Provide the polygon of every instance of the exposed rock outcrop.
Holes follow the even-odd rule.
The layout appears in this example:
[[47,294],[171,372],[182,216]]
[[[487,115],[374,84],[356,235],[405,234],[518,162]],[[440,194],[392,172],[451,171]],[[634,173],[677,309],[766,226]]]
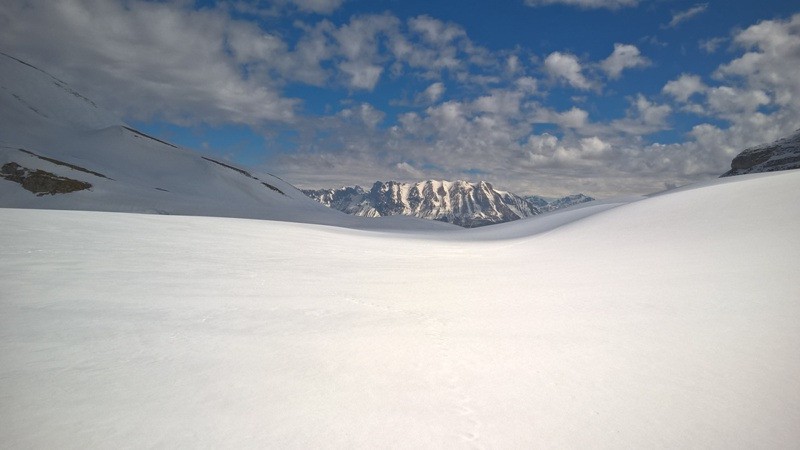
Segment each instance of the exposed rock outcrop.
[[731,162],[731,169],[720,177],[740,175],[751,173],[767,172],[796,169],[800,168],[800,129],[791,136],[768,144],[747,149],[738,154]]
[[0,169],[0,177],[18,183],[25,189],[38,196],[61,194],[88,189],[92,187],[90,183],[59,176],[41,169],[33,170],[21,166],[15,162],[10,162],[3,165]]

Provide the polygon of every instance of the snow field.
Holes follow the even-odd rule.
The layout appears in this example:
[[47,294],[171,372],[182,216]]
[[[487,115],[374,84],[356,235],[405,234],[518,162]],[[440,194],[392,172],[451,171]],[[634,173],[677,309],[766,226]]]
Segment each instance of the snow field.
[[464,233],[386,233],[272,221],[68,211],[0,210],[2,294],[0,304],[0,439],[5,447],[101,447],[476,448],[676,448],[794,448],[800,440],[800,289],[796,282],[800,171],[716,182],[615,207],[588,207]]

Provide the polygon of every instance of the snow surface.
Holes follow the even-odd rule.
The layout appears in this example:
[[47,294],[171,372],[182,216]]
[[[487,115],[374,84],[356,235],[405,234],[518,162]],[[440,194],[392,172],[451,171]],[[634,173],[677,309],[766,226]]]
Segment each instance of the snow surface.
[[628,203],[596,205],[456,234],[414,231],[415,236],[276,221],[71,211],[0,209],[0,439],[5,448],[165,447],[290,448],[796,448],[800,443],[800,292],[797,278],[800,171],[731,178]]

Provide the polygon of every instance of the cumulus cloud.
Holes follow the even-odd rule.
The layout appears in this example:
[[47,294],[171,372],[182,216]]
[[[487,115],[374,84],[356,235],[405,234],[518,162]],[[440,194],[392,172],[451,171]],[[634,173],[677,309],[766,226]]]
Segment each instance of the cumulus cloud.
[[339,64],[340,69],[348,78],[348,85],[353,88],[358,89],[373,90],[378,81],[383,70],[382,66],[374,65],[368,62],[363,62],[347,61]]
[[532,94],[537,92],[538,88],[538,82],[534,77],[521,77],[515,80],[514,84],[518,88],[520,92],[527,94]]
[[708,3],[701,3],[703,4],[698,4],[686,10],[674,13],[669,23],[663,26],[666,28],[675,28],[680,24],[706,11],[709,5]]
[[408,23],[410,30],[421,35],[426,42],[438,45],[445,45],[450,43],[460,37],[466,36],[466,32],[460,26],[453,24],[444,22],[426,15],[422,15],[410,19]]
[[639,0],[525,0],[525,4],[528,6],[535,7],[546,6],[559,4],[578,7],[585,9],[598,9],[602,8],[609,9],[618,9],[624,7],[631,7],[639,5]]
[[633,45],[615,43],[613,53],[599,64],[601,68],[611,79],[618,79],[624,69],[648,66],[650,63],[648,59],[642,56],[638,48]]
[[416,97],[416,101],[419,103],[434,103],[438,101],[443,95],[446,89],[444,84],[441,82],[435,82],[427,87],[427,88]]
[[648,100],[644,95],[639,94],[632,100],[626,118],[612,121],[611,126],[615,129],[628,134],[640,136],[663,130],[668,128],[667,120],[673,109],[668,105],[660,105]]
[[340,7],[345,0],[291,0],[291,3],[295,4],[300,10],[322,14],[329,14]]
[[[306,187],[397,178],[471,178],[476,167],[497,186],[517,192],[560,195],[583,190],[596,196],[651,192],[666,184],[683,184],[723,173],[735,153],[747,146],[774,140],[800,127],[800,82],[795,71],[800,65],[800,15],[784,20],[765,21],[730,34],[732,56],[712,74],[683,74],[664,84],[660,91],[632,95],[627,112],[614,117],[603,116],[598,80],[603,73],[612,79],[649,63],[636,46],[618,43],[607,59],[589,62],[563,50],[551,53],[541,60],[541,80],[524,66],[534,60],[525,48],[491,51],[474,44],[462,26],[427,16],[402,19],[390,14],[318,18],[342,2],[282,3],[296,20],[290,30],[263,28],[224,7],[195,10],[193,2],[156,2],[133,0],[10,0],[0,3],[0,45],[7,52],[48,69],[100,103],[133,118],[160,118],[175,123],[242,123],[267,132],[289,130],[296,136],[297,151],[278,154],[268,161],[270,171]],[[306,114],[300,101],[286,95],[302,85],[318,86],[335,93],[323,113]],[[697,113],[697,122],[679,143],[657,143],[658,132],[669,128],[673,108]],[[373,101],[368,94],[402,78],[403,112],[381,111],[383,100]],[[566,0],[557,2],[585,8],[618,8],[639,4],[635,1]],[[554,81],[578,89],[570,104],[553,104],[570,98],[548,93]],[[557,3],[553,0],[530,1],[531,6]]]
[[[68,0],[56,2],[11,0],[0,5],[0,16],[4,25],[2,33],[3,48],[17,56],[50,69],[74,86],[108,107],[129,117],[144,119],[156,116],[180,123],[200,120],[211,123],[234,122],[256,125],[264,121],[293,121],[298,100],[283,97],[279,88],[262,74],[269,70],[288,70],[286,48],[279,38],[260,31],[248,23],[236,22],[219,10],[187,10],[175,5],[149,2],[80,1]],[[233,49],[229,53],[223,46],[230,36]],[[251,71],[247,77],[241,76],[244,70]]]
[[662,88],[662,92],[671,96],[677,100],[684,103],[688,101],[692,96],[698,93],[702,93],[706,91],[707,87],[702,81],[700,77],[696,75],[686,74],[682,74],[679,78],[670,81]]
[[800,83],[795,74],[800,61],[800,13],[786,20],[767,20],[738,31],[733,36],[733,41],[744,53],[719,67],[713,74],[718,86],[706,86],[697,76],[685,75],[664,85],[664,92],[683,102],[689,101],[692,95],[699,98],[686,106],[695,112],[705,115],[725,124],[700,123],[694,126],[688,134],[689,140],[683,143],[654,148],[654,152],[663,155],[661,159],[650,159],[652,166],[676,177],[690,180],[700,176],[712,176],[725,170],[733,157],[744,148],[773,141],[789,134],[800,127]]
[[521,69],[520,61],[518,56],[514,55],[510,55],[506,60],[506,68],[507,72],[513,75],[514,74]]
[[578,89],[585,90],[590,90],[593,86],[582,73],[582,67],[576,56],[568,53],[554,52],[547,56],[544,62],[544,69],[550,76],[556,79],[565,81],[570,85]]
[[[352,127],[352,136],[337,157],[291,156],[305,164],[317,160],[321,170],[312,170],[320,187],[326,185],[317,173],[332,173],[324,164],[332,164],[353,180],[373,179],[377,177],[417,179],[419,173],[405,169],[404,163],[428,177],[449,178],[470,177],[469,168],[480,167],[496,186],[521,193],[539,193],[555,195],[584,191],[597,196],[650,192],[717,176],[726,170],[735,154],[746,147],[775,140],[800,127],[795,69],[800,64],[796,42],[800,33],[800,19],[766,21],[734,33],[731,38],[741,51],[716,71],[714,78],[685,73],[664,84],[660,92],[683,108],[695,107],[708,122],[695,124],[685,136],[685,141],[667,144],[649,141],[648,137],[669,128],[673,107],[659,102],[657,96],[639,94],[632,97],[624,118],[590,121],[590,109],[574,106],[556,110],[540,103],[536,79],[522,76],[502,87],[475,92],[471,98],[452,100],[419,111],[401,114],[394,126],[378,137],[381,128]],[[303,174],[299,164],[281,164],[288,176]]]
[[588,119],[588,112],[575,106],[567,111],[550,115],[548,122],[554,123],[565,128],[580,129],[586,126]]
[[383,121],[385,114],[384,112],[377,109],[373,106],[367,103],[363,103],[354,108],[346,108],[339,112],[338,115],[343,118],[349,120],[353,120],[360,124],[366,125],[368,129],[375,129],[379,123]]
[[744,114],[754,114],[760,107],[769,105],[771,101],[769,96],[764,92],[760,90],[749,90],[745,91],[736,89],[728,86],[723,86],[710,89],[707,94],[707,102],[712,111],[719,117],[734,118]]
[[481,96],[474,101],[473,106],[474,110],[481,112],[486,112],[498,114],[504,116],[512,116],[520,113],[520,104],[523,94],[520,92],[504,90],[496,90],[487,95]]
[[720,79],[742,80],[748,87],[772,93],[777,104],[797,110],[800,103],[800,79],[797,75],[797,67],[800,67],[800,14],[796,14],[786,21],[777,20],[763,21],[744,30],[734,36],[733,43],[746,51],[743,55],[722,66],[715,72],[715,76]]
[[474,76],[467,68],[472,65],[494,66],[498,61],[489,55],[488,50],[474,44],[468,37],[465,30],[459,25],[439,20],[426,15],[409,18],[405,23],[405,28],[388,34],[385,44],[394,62],[393,70],[396,75],[409,71],[428,79],[439,79],[446,72],[465,80]]
[[287,13],[287,12],[298,11],[303,13],[330,14],[337,9],[344,3],[344,0],[279,0],[257,1],[237,0],[223,4],[239,13],[262,17],[269,17]]

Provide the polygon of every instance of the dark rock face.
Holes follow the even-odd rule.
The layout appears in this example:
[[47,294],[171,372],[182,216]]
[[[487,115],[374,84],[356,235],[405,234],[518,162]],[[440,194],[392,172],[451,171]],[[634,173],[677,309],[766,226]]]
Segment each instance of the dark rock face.
[[[369,217],[376,217],[394,215],[406,215],[442,221],[469,228],[510,221],[532,216],[554,209],[544,207],[551,204],[545,200],[540,204],[532,202],[527,199],[508,192],[496,190],[490,183],[484,181],[473,183],[462,181],[426,181],[415,183],[390,182],[376,182],[368,191],[358,186],[335,189],[303,190],[305,194],[330,207],[350,214]],[[557,200],[563,202],[572,197],[586,202],[593,199],[579,194]],[[572,205],[565,203],[563,207]]]
[[800,168],[800,130],[791,136],[766,145],[759,146],[747,149],[743,151],[734,158],[731,163],[731,170],[720,176],[723,177],[752,173],[778,171],[795,169]]
[[361,186],[353,186],[351,187],[344,187],[336,189],[302,190],[304,194],[331,208],[353,215],[367,216],[372,217],[377,215],[367,214],[363,213],[361,205],[365,201],[364,199],[368,194]]
[[92,187],[90,183],[59,176],[52,173],[41,170],[32,170],[21,166],[13,161],[4,165],[0,169],[0,176],[4,179],[18,183],[25,189],[33,193],[38,196],[61,194],[88,189]]

